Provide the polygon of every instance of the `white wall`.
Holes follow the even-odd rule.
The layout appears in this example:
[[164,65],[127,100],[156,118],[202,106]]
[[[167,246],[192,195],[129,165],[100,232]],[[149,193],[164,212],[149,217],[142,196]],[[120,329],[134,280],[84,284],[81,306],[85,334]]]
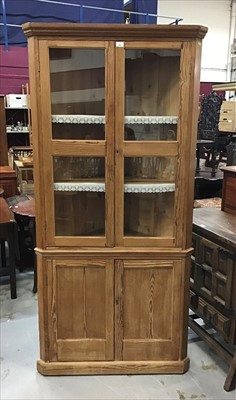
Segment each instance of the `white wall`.
[[[230,80],[229,71],[226,70],[230,67],[229,62],[229,44],[232,43],[232,33],[235,29],[235,19],[233,22],[233,26],[230,33],[230,26],[231,14],[230,10],[231,0],[158,0],[158,13],[159,15],[183,18],[182,24],[188,24],[203,25],[208,27],[208,32],[203,41],[202,55],[201,82],[222,82]],[[167,23],[167,20],[159,18],[157,23]],[[236,2],[233,4],[234,18],[235,16]]]

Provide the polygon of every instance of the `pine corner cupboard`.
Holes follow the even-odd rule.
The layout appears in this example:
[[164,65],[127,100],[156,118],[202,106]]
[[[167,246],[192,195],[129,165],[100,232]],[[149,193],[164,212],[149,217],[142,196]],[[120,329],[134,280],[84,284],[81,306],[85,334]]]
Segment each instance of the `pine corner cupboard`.
[[188,369],[187,344],[188,311],[193,197],[201,47],[201,42],[207,31],[203,26],[76,24],[53,24],[27,23],[22,26],[28,39],[32,112],[36,203],[36,220],[40,347],[40,359],[37,364],[39,372],[45,375],[183,373]]

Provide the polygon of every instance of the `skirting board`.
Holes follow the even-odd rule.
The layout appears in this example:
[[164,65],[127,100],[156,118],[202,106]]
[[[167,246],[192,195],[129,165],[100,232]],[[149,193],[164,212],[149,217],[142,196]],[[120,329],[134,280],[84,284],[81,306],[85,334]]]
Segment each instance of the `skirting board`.
[[184,360],[178,361],[143,361],[139,362],[131,361],[85,362],[45,362],[41,360],[38,360],[37,365],[38,372],[44,375],[51,376],[60,375],[95,375],[136,374],[184,374],[189,368],[189,358],[185,358]]

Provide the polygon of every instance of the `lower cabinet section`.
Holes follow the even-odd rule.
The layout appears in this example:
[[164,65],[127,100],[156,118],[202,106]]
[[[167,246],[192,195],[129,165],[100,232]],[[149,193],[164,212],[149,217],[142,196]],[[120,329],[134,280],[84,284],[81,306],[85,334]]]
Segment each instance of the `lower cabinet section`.
[[39,371],[46,374],[121,373],[150,373],[171,372],[180,373],[186,371],[188,367],[188,360],[186,355],[187,339],[187,307],[183,296],[184,288],[189,279],[189,275],[186,271],[185,260],[117,260],[113,258],[106,259],[68,258],[59,257],[52,259],[45,257],[38,256],[39,298],[39,308],[44,311],[39,313],[41,359],[38,364]]

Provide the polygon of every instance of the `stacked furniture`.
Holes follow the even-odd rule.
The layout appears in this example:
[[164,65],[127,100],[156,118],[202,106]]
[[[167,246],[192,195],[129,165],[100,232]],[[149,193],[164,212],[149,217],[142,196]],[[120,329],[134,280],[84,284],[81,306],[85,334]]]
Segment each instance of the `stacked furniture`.
[[236,132],[236,102],[234,101],[223,101],[221,106],[220,113],[219,124],[218,126],[220,131],[225,132]]

